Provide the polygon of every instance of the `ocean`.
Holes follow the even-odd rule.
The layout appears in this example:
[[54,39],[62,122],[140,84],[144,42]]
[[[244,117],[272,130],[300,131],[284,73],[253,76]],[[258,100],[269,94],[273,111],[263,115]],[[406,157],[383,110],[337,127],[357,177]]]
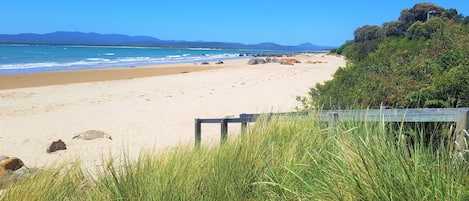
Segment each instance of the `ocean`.
[[261,50],[242,50],[220,49],[190,48],[169,48],[147,47],[120,47],[98,46],[64,46],[42,45],[10,45],[0,44],[0,74],[13,74],[43,72],[92,69],[111,68],[122,68],[151,65],[179,63],[190,63],[209,62],[243,58],[247,58],[250,56],[240,56],[240,54],[255,53],[260,54],[279,53],[279,51]]

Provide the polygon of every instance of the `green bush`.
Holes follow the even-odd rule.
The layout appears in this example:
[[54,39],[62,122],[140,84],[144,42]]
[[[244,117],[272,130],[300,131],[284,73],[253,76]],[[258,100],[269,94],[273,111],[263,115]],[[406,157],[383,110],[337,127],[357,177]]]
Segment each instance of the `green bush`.
[[[455,9],[444,9],[435,5],[423,3],[403,11],[398,21],[385,23],[383,27],[385,38],[377,37],[369,33],[382,33],[377,26],[363,26],[355,31],[355,40],[346,43],[337,50],[351,61],[346,66],[340,69],[333,75],[333,79],[322,84],[318,84],[311,89],[310,95],[299,99],[309,104],[311,108],[337,109],[350,108],[378,108],[383,105],[387,107],[400,108],[439,107],[469,107],[468,83],[469,77],[469,47],[469,27]],[[429,10],[435,11],[428,20],[426,14]],[[404,30],[397,30],[403,28],[406,23],[410,24]],[[387,35],[388,31],[392,35]]]

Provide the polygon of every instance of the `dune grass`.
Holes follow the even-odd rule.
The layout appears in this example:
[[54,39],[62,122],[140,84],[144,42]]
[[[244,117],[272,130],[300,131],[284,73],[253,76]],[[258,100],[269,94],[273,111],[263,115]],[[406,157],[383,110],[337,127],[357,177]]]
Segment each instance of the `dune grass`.
[[235,138],[231,138],[221,146],[202,146],[198,148],[183,146],[161,152],[142,151],[137,160],[131,160],[124,154],[121,158],[103,159],[103,168],[92,174],[83,170],[78,161],[53,168],[39,170],[34,174],[19,179],[16,183],[4,186],[0,200],[469,200],[469,167],[465,160],[455,158],[446,145],[447,141],[437,142],[438,146],[425,146],[422,140],[417,140],[409,147],[399,136],[405,131],[417,136],[429,135],[418,130],[413,131],[401,129],[382,123],[375,124],[347,122],[339,124],[332,130],[312,117],[308,118],[274,118],[270,120],[260,120],[246,133]]

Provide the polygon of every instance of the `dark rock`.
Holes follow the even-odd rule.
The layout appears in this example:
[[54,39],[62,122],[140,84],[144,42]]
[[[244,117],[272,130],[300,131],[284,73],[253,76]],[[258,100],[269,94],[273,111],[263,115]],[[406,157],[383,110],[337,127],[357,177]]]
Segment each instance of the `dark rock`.
[[204,65],[208,65],[210,63],[208,62],[203,62],[200,64]]
[[252,65],[261,64],[267,63],[266,62],[264,59],[260,58],[253,58],[248,61],[248,65]]
[[220,61],[216,62],[216,64],[224,64],[224,62],[223,61]]
[[66,149],[66,145],[60,138],[58,141],[54,141],[50,146],[51,147],[48,147],[46,151],[48,152],[46,153],[56,152],[54,151],[62,150],[66,150],[67,148]]

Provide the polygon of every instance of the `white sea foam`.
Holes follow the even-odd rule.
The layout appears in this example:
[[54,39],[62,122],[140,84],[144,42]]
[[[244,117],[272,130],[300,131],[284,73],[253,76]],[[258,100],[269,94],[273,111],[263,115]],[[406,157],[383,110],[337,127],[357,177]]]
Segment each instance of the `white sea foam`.
[[10,70],[15,69],[25,69],[30,68],[47,67],[52,67],[57,66],[60,64],[56,62],[44,62],[42,63],[26,63],[10,64],[6,64],[0,65],[0,69]]
[[190,56],[190,54],[186,54],[182,55],[171,55],[163,57],[125,57],[112,59],[108,58],[93,57],[82,60],[69,62],[41,62],[5,64],[0,64],[0,74],[2,70],[29,70],[36,71],[32,69],[38,69],[37,71],[47,71],[47,69],[56,70],[78,69],[97,68],[116,67],[120,67],[142,65],[164,64],[167,63],[182,63],[186,62],[188,63],[208,61],[227,59],[238,57],[238,54],[222,54]]
[[110,61],[110,59],[98,58],[88,58],[84,61],[104,61],[102,62]]

